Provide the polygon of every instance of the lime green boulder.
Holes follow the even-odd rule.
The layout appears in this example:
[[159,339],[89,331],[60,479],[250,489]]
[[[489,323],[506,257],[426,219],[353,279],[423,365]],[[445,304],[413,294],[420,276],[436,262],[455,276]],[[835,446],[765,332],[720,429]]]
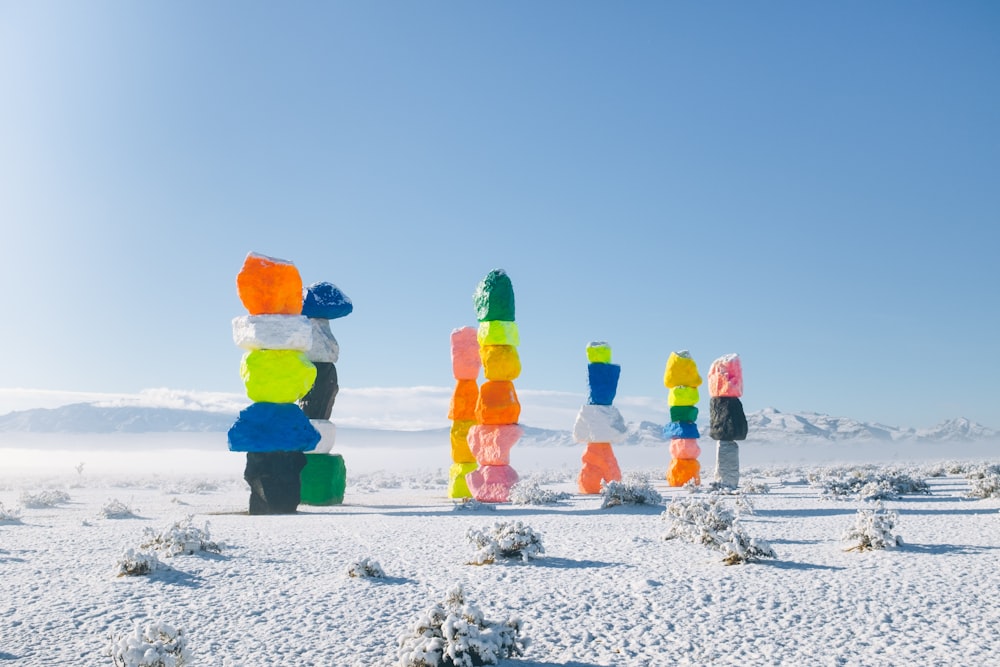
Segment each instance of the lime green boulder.
[[472,494],[468,487],[466,479],[466,475],[479,467],[475,461],[466,463],[453,463],[449,472],[449,477],[448,496],[453,499],[468,498],[472,497]]
[[503,345],[516,347],[520,345],[518,323],[511,321],[491,320],[478,323],[477,339],[480,346],[499,345]]
[[346,466],[342,455],[322,454],[306,454],[306,466],[300,472],[301,488],[301,502],[306,505],[323,506],[341,504],[344,498],[346,483]]
[[260,349],[245,353],[241,363],[241,376],[245,384],[247,395],[253,402],[286,403],[294,403],[305,396],[313,386],[317,371],[315,366],[302,351],[294,350],[274,350]]
[[602,363],[607,364],[611,363],[611,346],[607,343],[602,341],[600,342],[590,342],[586,347],[587,358],[589,363]]
[[479,284],[473,296],[477,319],[481,322],[495,320],[511,322],[515,320],[515,304],[513,288],[510,279],[502,269],[494,269]]

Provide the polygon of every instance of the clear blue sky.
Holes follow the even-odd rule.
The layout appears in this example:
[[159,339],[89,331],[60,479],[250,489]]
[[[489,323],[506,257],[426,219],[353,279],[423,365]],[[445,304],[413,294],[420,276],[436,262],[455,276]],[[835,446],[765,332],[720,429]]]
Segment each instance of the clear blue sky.
[[0,302],[3,387],[121,392],[152,388],[242,392],[230,320],[243,313],[234,279],[249,250],[293,260],[306,282],[333,281],[354,300],[355,313],[332,324],[342,348],[339,370],[343,387],[451,386],[449,331],[475,322],[471,293],[489,269],[505,268],[514,282],[522,342],[520,388],[584,392],[587,341],[608,340],[623,367],[620,394],[666,398],[662,370],[671,350],[689,349],[704,371],[715,357],[738,351],[745,361],[747,409],[809,410],[918,428],[961,415],[1000,428],[1000,277],[1000,5],[993,2],[157,2],[0,2]]

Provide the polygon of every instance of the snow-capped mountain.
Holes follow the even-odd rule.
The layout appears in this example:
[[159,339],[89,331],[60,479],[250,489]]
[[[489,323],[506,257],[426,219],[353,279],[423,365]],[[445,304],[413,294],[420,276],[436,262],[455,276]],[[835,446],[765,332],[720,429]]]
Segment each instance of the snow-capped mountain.
[[[231,413],[156,407],[123,406],[103,407],[87,403],[78,403],[51,409],[33,409],[0,415],[0,432],[70,433],[157,432],[223,432],[228,430],[237,416]],[[915,440],[932,442],[964,442],[980,440],[1000,439],[1000,432],[963,418],[952,419],[927,429],[902,428],[815,413],[785,413],[770,407],[747,415],[749,426],[748,442],[758,443],[777,442],[823,442]],[[575,446],[570,429],[546,429],[524,425],[522,443],[535,446]],[[626,423],[628,431],[623,446],[664,444],[663,424],[647,421]],[[703,438],[708,438],[708,422],[705,418],[698,423]]]

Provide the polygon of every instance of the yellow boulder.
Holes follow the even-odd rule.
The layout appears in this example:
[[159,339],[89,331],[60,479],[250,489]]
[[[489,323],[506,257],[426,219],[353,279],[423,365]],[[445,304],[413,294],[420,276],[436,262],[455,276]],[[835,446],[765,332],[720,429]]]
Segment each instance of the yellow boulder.
[[521,364],[517,348],[511,345],[485,345],[478,348],[486,380],[506,380],[511,381],[519,377],[521,370]]
[[664,384],[667,388],[671,388],[680,386],[697,387],[701,385],[702,381],[695,363],[687,351],[671,352],[668,359],[664,376]]

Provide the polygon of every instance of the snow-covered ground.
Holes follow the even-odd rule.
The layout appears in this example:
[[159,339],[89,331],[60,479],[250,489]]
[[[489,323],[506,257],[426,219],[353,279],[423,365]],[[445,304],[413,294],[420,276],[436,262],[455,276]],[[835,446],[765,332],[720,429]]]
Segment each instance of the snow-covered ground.
[[[512,667],[634,665],[983,665],[1000,656],[1000,569],[1000,500],[966,498],[969,482],[960,472],[925,478],[932,493],[885,501],[885,508],[898,512],[896,531],[905,543],[896,549],[856,552],[840,536],[854,524],[861,501],[827,499],[809,476],[835,463],[884,460],[888,466],[914,462],[913,474],[928,475],[938,460],[997,461],[995,444],[898,450],[842,445],[836,450],[770,447],[765,451],[743,451],[745,482],[767,483],[770,493],[747,494],[756,509],[741,519],[747,534],[770,542],[778,558],[726,567],[718,551],[677,539],[664,540],[670,526],[663,506],[628,505],[601,509],[601,497],[574,493],[581,448],[514,448],[511,462],[521,473],[571,497],[555,505],[499,505],[493,510],[458,510],[445,494],[448,444],[425,441],[337,442],[350,470],[345,504],[331,507],[306,507],[293,516],[248,516],[242,456],[225,451],[224,434],[6,437],[0,443],[0,504],[17,519],[0,522],[0,663],[39,666],[112,665],[104,651],[110,636],[129,632],[134,622],[161,621],[183,629],[197,666],[394,665],[398,641],[420,614],[458,584],[491,621],[519,615],[530,643],[522,657],[501,662]],[[161,558],[170,567],[146,576],[115,577],[116,565],[127,548],[138,548],[147,528],[159,530],[188,516],[222,546],[221,552]],[[542,558],[476,566],[466,530],[519,519],[543,536]],[[665,448],[616,448],[623,470],[647,472],[666,502],[693,497],[689,490],[668,488],[662,478],[669,456]],[[346,568],[366,557],[381,563],[383,579],[348,578]],[[102,511],[115,501],[135,512],[132,518],[105,518]],[[712,443],[703,439],[702,468],[713,467]],[[46,507],[28,501],[48,496],[63,499]]]

